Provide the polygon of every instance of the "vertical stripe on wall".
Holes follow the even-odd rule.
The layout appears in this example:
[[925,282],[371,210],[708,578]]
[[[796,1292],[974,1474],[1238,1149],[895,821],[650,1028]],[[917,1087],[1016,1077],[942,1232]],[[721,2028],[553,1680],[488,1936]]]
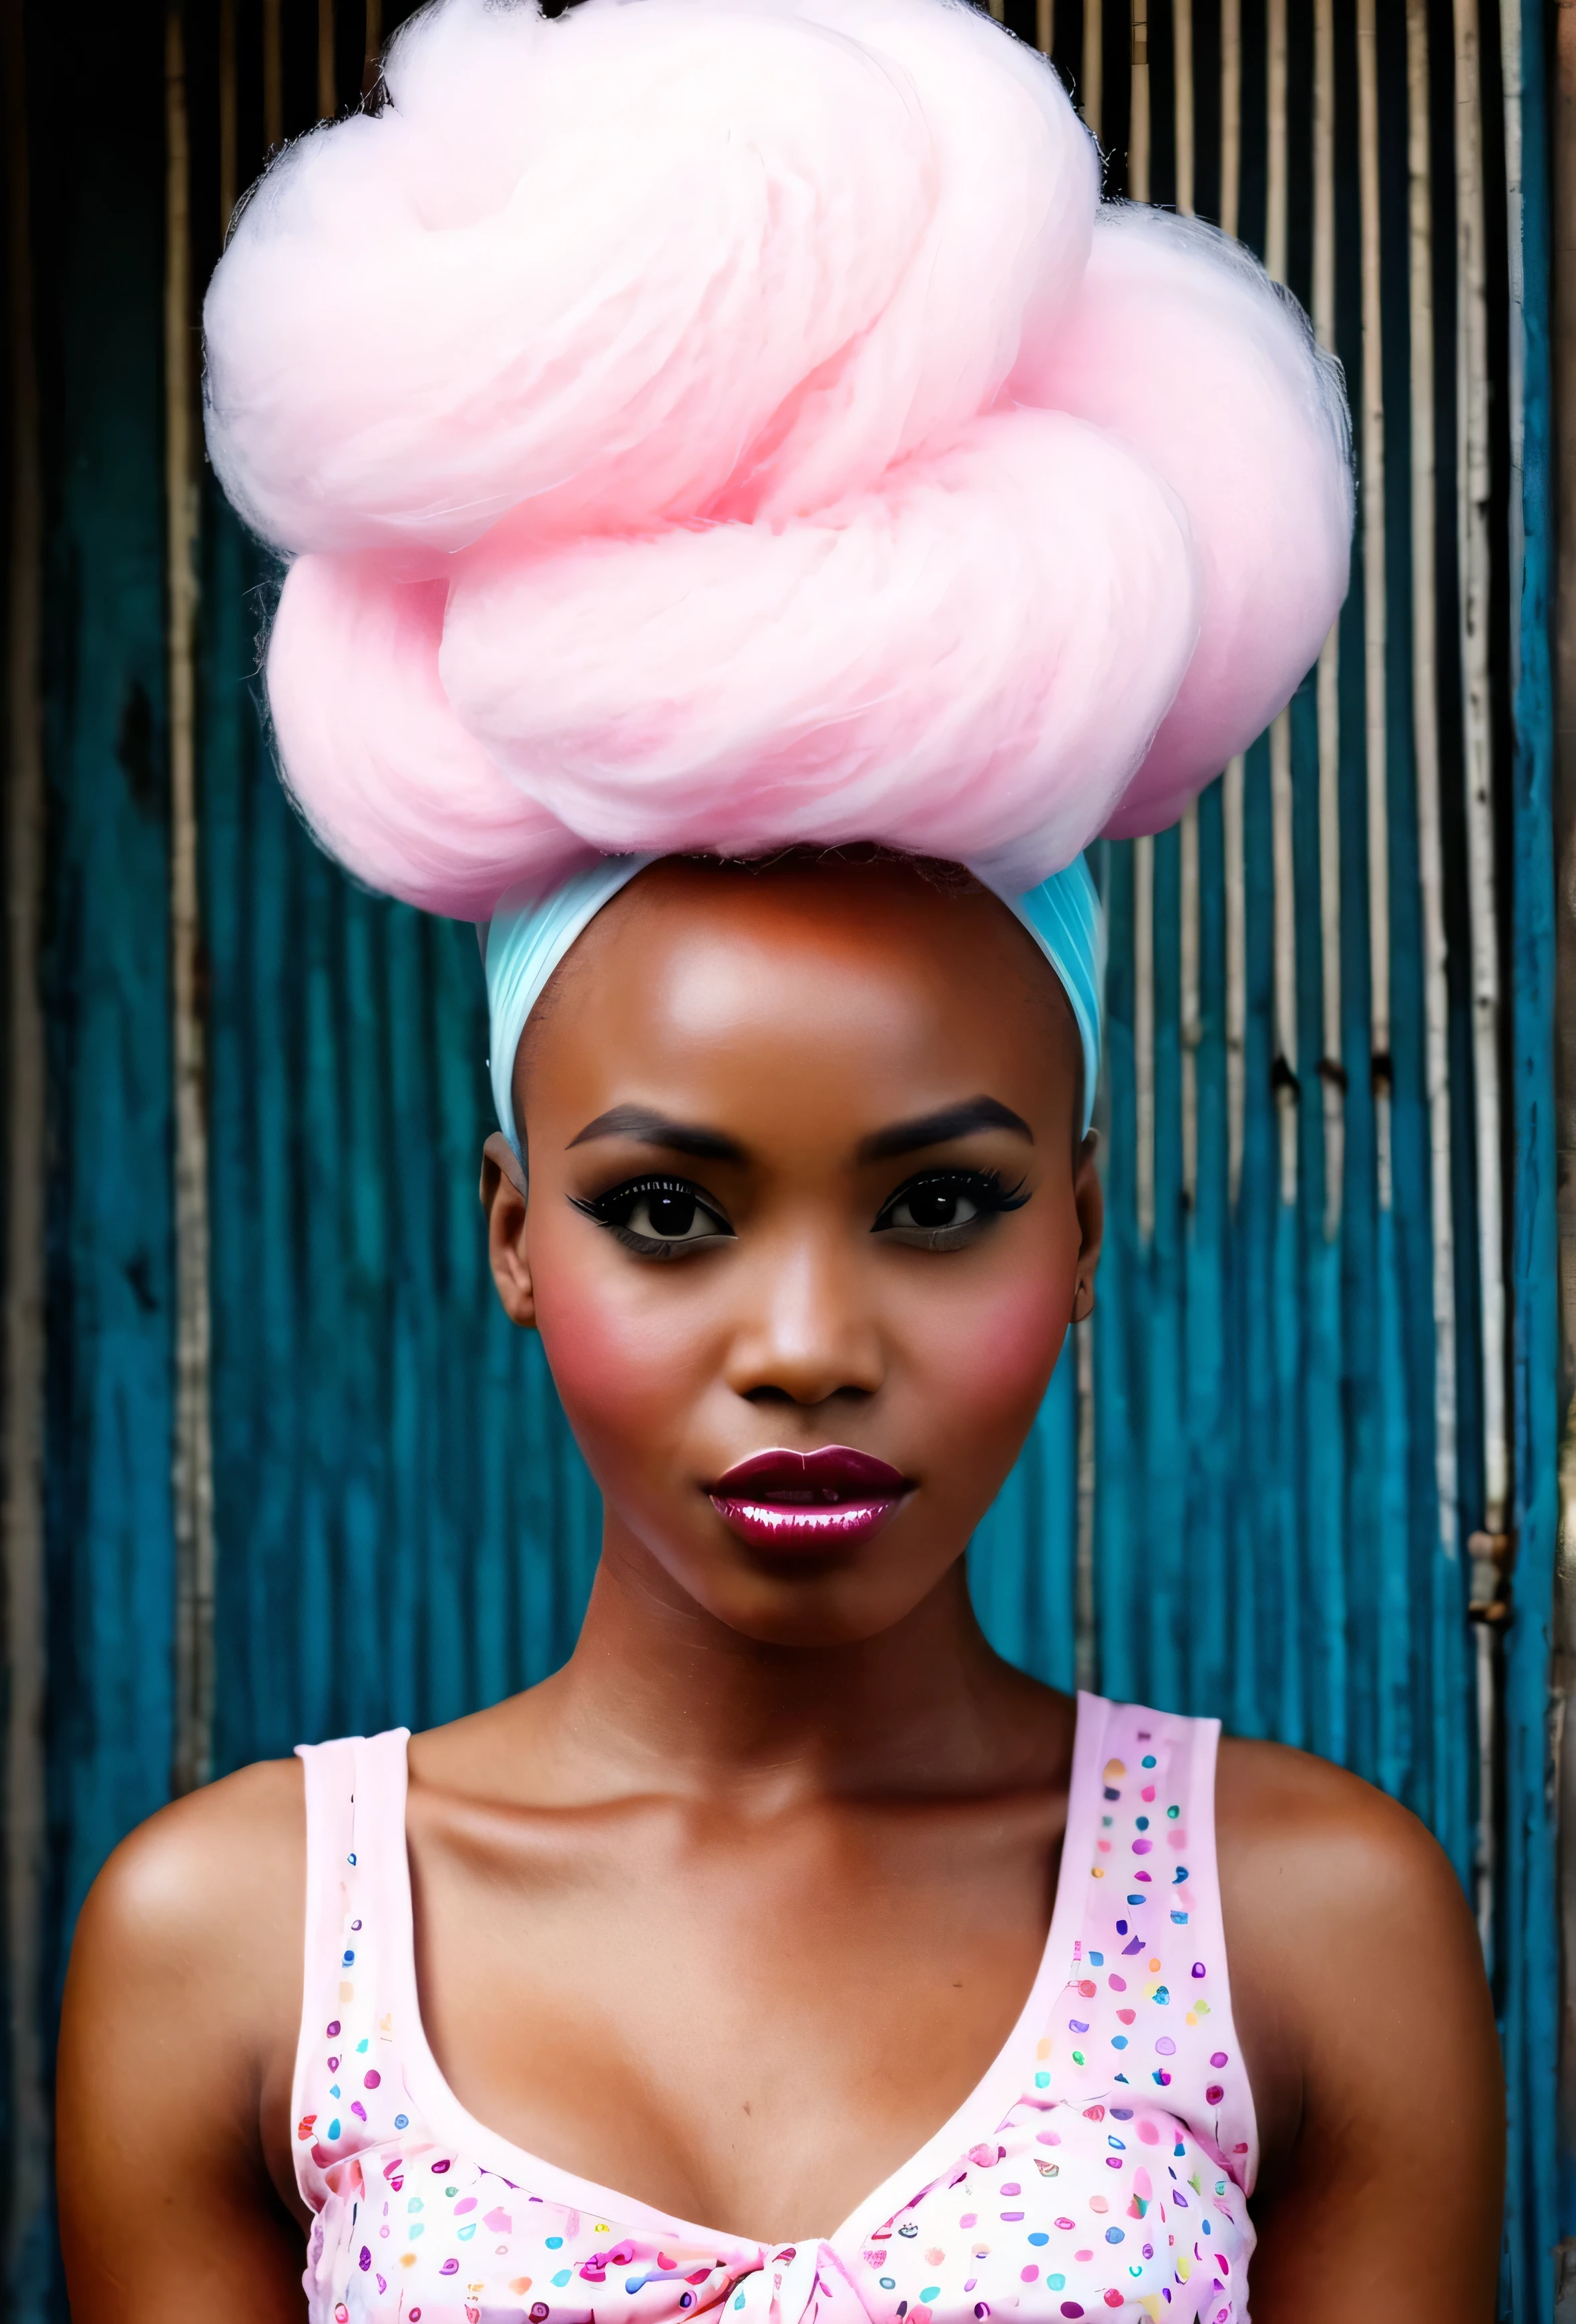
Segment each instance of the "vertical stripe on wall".
[[[1555,1156],[1560,1300],[1560,1392],[1564,1416],[1560,1447],[1553,1686],[1551,1706],[1560,1849],[1557,1865],[1561,1983],[1558,2028],[1564,2150],[1558,2158],[1559,2311],[1576,2289],[1576,914],[1569,908],[1576,807],[1576,239],[1561,233],[1551,236],[1534,264],[1534,332],[1545,317],[1550,348],[1532,372],[1531,391],[1550,397],[1544,425],[1531,431],[1537,458],[1528,493],[1554,479],[1559,519],[1553,551],[1535,545],[1547,558],[1540,583],[1552,599],[1555,691],[1554,860],[1556,888]],[[1548,148],[1552,150],[1553,188],[1544,199],[1544,218],[1576,218],[1576,9],[1562,9],[1546,54],[1552,86],[1528,88],[1524,99],[1529,143],[1535,140],[1538,112],[1546,106]]]
[[[1507,1433],[1499,1060],[1501,1025],[1489,689],[1491,548],[1489,531],[1488,367],[1479,33],[1476,0],[1454,0],[1456,97],[1458,493],[1458,548],[1462,578],[1460,613],[1473,1003],[1473,1071],[1477,1102],[1477,1188],[1481,1308],[1485,1500],[1482,1526],[1473,1537],[1473,1600],[1484,1608],[1497,1601],[1508,1537],[1509,1443]],[[1476,1640],[1480,1757],[1477,1867],[1479,1922],[1490,1960],[1496,1876],[1494,1745],[1498,1735],[1498,1651],[1491,1627],[1481,1620]]]
[[173,1186],[176,1275],[175,1397],[171,1476],[176,1560],[173,1791],[179,1794],[207,1780],[212,1769],[214,1550],[211,1422],[207,1116],[198,890],[196,643],[198,494],[191,287],[190,178],[184,29],[179,7],[170,6],[165,22],[164,458],[170,790],[170,940],[174,1127]]
[[1511,1388],[1516,1618],[1509,1625],[1505,1653],[1505,1858],[1500,1910],[1507,1947],[1499,1989],[1512,2100],[1508,2229],[1511,2301],[1517,2316],[1552,2318],[1560,2219],[1560,2144],[1553,2083],[1559,2041],[1555,1854],[1551,1821],[1551,1627],[1558,1525],[1558,1343],[1553,1093],[1555,899],[1550,837],[1553,823],[1553,692],[1550,650],[1553,486],[1551,449],[1549,153],[1543,10],[1521,0],[1519,310],[1509,316],[1516,369],[1525,389],[1520,417],[1521,496],[1512,513],[1511,543],[1522,555],[1509,575],[1516,620],[1511,826],[1510,1221]]
[[3,835],[0,839],[5,906],[5,1244],[0,1267],[5,1332],[0,1346],[0,1554],[4,1556],[5,1726],[5,2093],[0,2113],[0,2154],[4,2160],[4,2240],[0,2296],[12,2307],[36,2292],[45,2258],[40,2229],[48,2200],[49,2107],[42,1914],[46,1850],[44,1737],[45,1588],[43,1510],[46,1106],[45,1024],[38,976],[44,898],[45,812],[41,699],[42,508],[39,451],[40,410],[34,336],[26,63],[20,12],[5,14],[1,60],[7,188],[6,270],[9,377],[6,732]]

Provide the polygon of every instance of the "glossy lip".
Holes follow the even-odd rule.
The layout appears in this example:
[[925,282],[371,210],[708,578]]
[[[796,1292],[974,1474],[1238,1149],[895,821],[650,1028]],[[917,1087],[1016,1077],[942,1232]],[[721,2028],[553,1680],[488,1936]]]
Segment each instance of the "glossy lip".
[[825,1554],[861,1546],[886,1524],[912,1487],[899,1471],[874,1456],[844,1446],[828,1446],[803,1453],[781,1448],[760,1452],[734,1465],[707,1490],[713,1505],[733,1531],[751,1545],[794,1554]]

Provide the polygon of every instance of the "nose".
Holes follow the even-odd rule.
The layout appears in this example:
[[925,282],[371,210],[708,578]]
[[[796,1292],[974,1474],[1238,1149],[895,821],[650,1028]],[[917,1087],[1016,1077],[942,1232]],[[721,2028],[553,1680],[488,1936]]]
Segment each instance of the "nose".
[[760,1402],[786,1401],[809,1408],[840,1396],[866,1398],[880,1388],[886,1375],[886,1356],[878,1318],[868,1303],[870,1285],[856,1259],[834,1238],[784,1235],[760,1246],[755,1264],[741,1285],[741,1318],[725,1370],[729,1384],[740,1396]]

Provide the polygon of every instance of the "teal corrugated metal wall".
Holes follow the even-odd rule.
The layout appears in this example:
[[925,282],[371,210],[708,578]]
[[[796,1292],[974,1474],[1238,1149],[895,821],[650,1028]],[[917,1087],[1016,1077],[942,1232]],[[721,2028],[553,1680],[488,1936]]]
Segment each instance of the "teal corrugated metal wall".
[[[1341,1757],[1413,1803],[1472,1876],[1479,1769],[1465,1546],[1485,1517],[1461,672],[1458,647],[1455,91],[1452,8],[1430,0],[1427,150],[1430,165],[1457,1489],[1441,1526],[1431,1146],[1413,693],[1406,9],[1379,0],[1373,50],[1382,275],[1389,1046],[1376,1063],[1360,548],[1325,712],[1339,753],[1321,795],[1320,689],[1312,676],[1292,706],[1283,763],[1266,739],[1247,754],[1237,807],[1217,784],[1186,837],[1100,847],[1111,916],[1109,1066],[1101,1095],[1111,1237],[1091,1336],[1068,1349],[1028,1449],[973,1546],[976,1602],[1002,1651],[1061,1685],[1079,1675]],[[475,939],[356,892],[311,848],[270,769],[257,712],[257,643],[273,577],[209,491],[203,500],[198,795],[208,1042],[216,1549],[214,1764],[287,1750],[297,1739],[406,1720],[414,1725],[494,1697],[549,1670],[568,1651],[597,1552],[595,1502],[533,1342],[497,1312],[474,1192],[488,1123]],[[30,16],[41,350],[46,388],[51,1213],[49,1377],[50,2007],[76,1906],[103,1854],[165,1795],[176,1748],[171,1489],[173,1264],[159,304],[162,274],[161,7],[117,11],[89,58],[57,11]],[[1504,28],[1481,17],[1494,389],[1490,605],[1504,1038],[1516,1611],[1497,1665],[1497,1969],[1514,2110],[1505,2306],[1527,2324],[1553,2310],[1556,1962],[1545,1783],[1548,1611],[1554,1540],[1551,812],[1544,11],[1524,23],[1525,580],[1516,624],[1508,552],[1512,322],[1503,124]],[[1314,84],[1323,0],[1288,0],[1285,148],[1274,126],[1276,0],[1240,0],[1242,235],[1262,250],[1284,189],[1285,271],[1311,300],[1317,230]],[[1359,0],[1332,0],[1333,338],[1361,409],[1363,334]],[[1221,119],[1231,0],[1180,0],[1192,32],[1194,199],[1201,215],[1228,199]],[[198,275],[217,248],[222,9],[187,12]],[[1175,107],[1177,9],[1146,13],[1150,194],[1175,199],[1186,169]],[[235,152],[244,179],[263,147],[270,88],[261,0],[235,0]],[[1129,16],[1105,0],[1100,124],[1119,194],[1133,155]],[[277,102],[287,131],[315,115],[320,11],[286,0]],[[13,2308],[30,2319],[60,2310],[44,2242],[35,2237]],[[1054,9],[1054,57],[1087,94],[1083,8]],[[356,88],[362,31],[342,5],[334,64],[342,92]],[[1338,942],[1340,1011],[1328,1056],[1324,947]],[[1319,855],[1337,814],[1335,912]],[[1380,1143],[1388,1112],[1393,1200],[1382,1200]],[[1008,19],[1026,38],[1044,30],[1032,0]]]

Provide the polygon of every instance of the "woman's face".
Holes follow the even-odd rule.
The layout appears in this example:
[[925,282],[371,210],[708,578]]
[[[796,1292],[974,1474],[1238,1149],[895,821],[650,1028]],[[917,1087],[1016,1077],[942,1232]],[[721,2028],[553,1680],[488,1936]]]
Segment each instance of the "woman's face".
[[[988,892],[943,893],[901,864],[842,862],[747,873],[663,863],[642,874],[583,936],[532,1020],[515,1070],[515,1107],[528,1140],[529,1204],[502,1139],[490,1139],[483,1182],[494,1276],[507,1312],[539,1331],[566,1413],[606,1501],[605,1555],[628,1557],[738,1631],[758,1640],[819,1646],[872,1637],[912,1610],[958,1558],[1022,1447],[1073,1318],[1088,1312],[1101,1216],[1097,1173],[1078,1139],[1082,1056],[1069,1008],[1030,937]],[[801,1461],[834,1447],[865,1458]]]

